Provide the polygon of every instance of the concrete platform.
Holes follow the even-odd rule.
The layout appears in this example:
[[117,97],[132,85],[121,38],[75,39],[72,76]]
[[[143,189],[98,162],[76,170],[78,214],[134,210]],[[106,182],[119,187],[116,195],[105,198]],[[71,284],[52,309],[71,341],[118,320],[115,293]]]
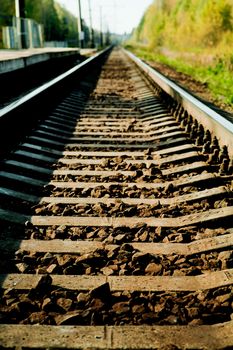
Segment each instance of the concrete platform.
[[96,51],[93,49],[88,49],[68,48],[39,48],[37,49],[13,50],[0,50],[0,74],[9,72],[28,67],[28,66],[39,63],[47,61],[51,59],[79,55],[87,56],[92,55]]

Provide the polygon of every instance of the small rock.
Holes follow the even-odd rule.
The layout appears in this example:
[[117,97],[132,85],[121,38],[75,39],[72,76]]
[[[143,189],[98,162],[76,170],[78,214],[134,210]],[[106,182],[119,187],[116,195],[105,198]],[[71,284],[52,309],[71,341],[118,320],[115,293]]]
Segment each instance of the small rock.
[[16,302],[17,303],[12,304],[8,310],[10,311],[8,312],[15,315],[19,314],[23,314],[24,315],[38,310],[35,309],[37,309],[33,302],[30,299],[26,298],[25,298],[21,300]]
[[17,300],[14,298],[9,298],[11,299],[6,299],[6,301],[5,301],[7,306],[9,306],[15,302]]
[[74,265],[69,265],[71,266],[67,266],[65,269],[64,267],[63,274],[68,275],[73,275],[78,274],[80,273],[78,267]]
[[60,206],[56,204],[54,204],[49,207],[49,208],[51,212],[55,215],[59,213],[60,211]]
[[35,263],[36,259],[36,254],[32,254],[30,255],[24,255],[22,260],[23,260],[24,263],[31,265]]
[[90,239],[94,237],[95,236],[95,232],[88,232],[87,235],[87,239]]
[[195,307],[186,307],[187,312],[188,316],[190,319],[194,319],[198,318],[199,314],[199,308]]
[[223,251],[225,252],[220,252],[218,255],[218,259],[221,260],[226,260],[230,259],[232,255],[232,251]]
[[38,267],[40,268],[36,269],[36,274],[46,274],[47,272],[46,267]]
[[115,313],[119,315],[122,314],[128,313],[130,310],[129,302],[120,302],[115,304],[114,304],[112,308]]
[[125,276],[127,272],[127,270],[125,269],[121,269],[119,272],[119,276]]
[[175,270],[173,271],[173,275],[171,276],[177,276],[177,277],[181,276],[185,276],[186,275],[185,271],[181,269],[182,270]]
[[98,311],[102,309],[105,305],[103,301],[100,299],[93,299],[90,305],[91,309],[94,311]]
[[57,303],[57,305],[66,311],[66,312],[69,311],[73,304],[73,301],[70,299],[64,298],[60,297],[62,298],[58,298]]
[[105,238],[107,235],[106,231],[104,229],[100,229],[98,233],[98,237],[103,238]]
[[79,324],[83,321],[82,312],[80,311],[73,311],[69,312],[64,315],[59,315],[55,317],[56,326],[57,325],[74,325]]
[[115,238],[114,236],[114,240],[118,243],[122,242],[123,240],[124,242],[125,236],[124,234],[118,234]]
[[181,234],[178,235],[177,234],[174,240],[176,243],[182,243],[184,240],[183,235]]
[[79,303],[87,303],[89,300],[89,295],[86,293],[84,293],[80,292],[77,297],[78,304]]
[[145,272],[146,274],[157,275],[161,272],[162,268],[162,265],[161,264],[151,263],[149,264],[148,264],[145,270]]
[[89,267],[85,269],[85,273],[86,275],[90,275],[92,273],[93,269],[92,267]]
[[150,176],[154,176],[159,174],[159,175],[161,174],[161,170],[153,164],[149,170],[148,171],[148,175]]
[[98,287],[91,290],[90,293],[90,297],[100,299],[106,302],[108,302],[110,301],[112,297],[111,294],[110,287],[109,283],[104,283],[104,284]]
[[139,177],[143,176],[143,171],[139,169],[137,169],[134,174],[134,177],[140,178]]
[[[47,230],[46,232],[46,236],[51,239],[55,239],[56,237],[56,232],[52,230]],[[32,236],[31,238],[33,238]]]
[[153,312],[146,312],[148,313],[144,313],[142,316],[142,320],[147,323],[149,323],[153,322],[157,319],[157,315]]
[[171,183],[170,183],[166,185],[164,189],[164,193],[169,194],[172,192],[173,192],[174,188],[173,184]]
[[114,271],[109,267],[105,267],[101,269],[102,273],[106,276],[113,275],[114,273]]
[[184,258],[179,258],[181,259],[177,259],[176,262],[177,265],[180,265],[186,262],[186,259]]
[[42,304],[42,310],[47,312],[51,312],[55,311],[54,308],[54,304],[51,300],[50,298],[45,298]]
[[28,265],[25,263],[19,263],[17,264],[16,265],[16,266],[19,272],[24,273],[25,273],[28,268]]
[[35,288],[33,288],[29,291],[28,296],[29,298],[33,298],[37,296],[38,295],[42,296],[46,294],[46,293],[50,291],[52,283],[52,280],[51,276],[47,274],[47,275],[42,276],[38,282]]
[[38,312],[34,312],[30,314],[26,321],[28,321],[25,323],[34,324],[44,324],[46,322],[47,316],[46,312],[44,311],[40,311]]
[[64,225],[62,225],[58,227],[55,232],[56,233],[56,237],[59,238],[64,238],[66,234],[67,230],[67,227]]
[[120,248],[120,251],[132,252],[134,249],[132,245],[128,243],[124,243]]
[[199,267],[191,266],[188,270],[186,274],[188,276],[196,276],[201,274],[201,267]]
[[178,317],[174,315],[171,315],[167,317],[164,321],[164,322],[169,324],[174,325],[178,324]]
[[47,273],[50,274],[54,273],[57,267],[57,265],[55,264],[51,264],[46,270]]
[[204,322],[200,319],[193,319],[190,323],[189,321],[189,325],[196,326],[202,325],[203,323]]
[[26,221],[25,223],[25,227],[28,228],[33,228],[33,224],[29,221]]
[[103,242],[107,244],[111,244],[114,243],[114,237],[111,235],[110,235],[106,237]]
[[132,311],[133,313],[137,313],[141,314],[145,312],[145,309],[144,305],[135,305],[132,307]]
[[41,263],[46,264],[47,264],[52,260],[54,256],[49,252],[47,252],[41,259]]
[[147,241],[148,239],[148,232],[145,231],[144,233],[139,236],[140,241],[143,242]]
[[119,268],[117,264],[113,264],[115,265],[109,265],[108,268],[109,268],[114,271],[114,272],[119,270]]
[[163,304],[156,304],[154,307],[154,312],[157,313],[163,312],[165,309],[165,305]]
[[221,295],[216,297],[215,300],[220,304],[222,304],[226,302],[226,301],[230,301],[230,300],[232,296],[230,293],[228,294]]
[[204,301],[206,298],[206,293],[204,291],[200,291],[199,293],[198,291],[197,298],[199,301]]
[[57,257],[57,261],[58,265],[62,267],[66,267],[67,265],[72,264],[72,260],[71,256],[67,255],[58,255]]
[[42,216],[45,210],[45,208],[44,207],[40,207],[38,208],[37,208],[34,210],[36,215],[38,215],[42,214]]
[[138,252],[136,253],[132,256],[132,260],[133,262],[144,263],[148,261],[152,258],[154,257],[151,254],[147,253]]
[[218,256],[218,260],[221,261],[221,268],[223,269],[227,269],[228,267],[228,259],[229,261],[232,256],[232,252],[230,251],[222,251],[224,252],[220,252]]

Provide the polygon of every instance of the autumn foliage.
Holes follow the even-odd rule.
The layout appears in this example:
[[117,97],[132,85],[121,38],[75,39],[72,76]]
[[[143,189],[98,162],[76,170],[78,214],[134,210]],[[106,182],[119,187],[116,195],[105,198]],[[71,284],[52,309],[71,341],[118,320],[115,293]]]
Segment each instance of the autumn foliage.
[[132,47],[135,53],[147,60],[163,62],[179,71],[190,75],[205,84],[214,94],[216,98],[227,103],[233,104],[233,0],[154,0],[142,18],[138,26],[134,31],[130,40],[127,44]]
[[147,44],[151,47],[160,46],[167,46],[175,49],[213,47],[219,45],[233,45],[233,0],[155,0],[147,10],[134,34],[134,38],[138,41]]

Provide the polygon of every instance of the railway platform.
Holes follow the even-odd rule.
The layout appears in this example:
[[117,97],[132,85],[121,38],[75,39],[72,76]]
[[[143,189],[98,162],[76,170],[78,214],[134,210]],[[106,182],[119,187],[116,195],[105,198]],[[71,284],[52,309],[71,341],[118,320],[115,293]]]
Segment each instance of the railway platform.
[[61,58],[67,58],[75,56],[83,55],[84,56],[92,54],[96,50],[90,49],[68,48],[34,48],[32,49],[16,50],[12,50],[4,49],[0,50],[0,74],[15,71],[35,64],[44,62],[52,59]]

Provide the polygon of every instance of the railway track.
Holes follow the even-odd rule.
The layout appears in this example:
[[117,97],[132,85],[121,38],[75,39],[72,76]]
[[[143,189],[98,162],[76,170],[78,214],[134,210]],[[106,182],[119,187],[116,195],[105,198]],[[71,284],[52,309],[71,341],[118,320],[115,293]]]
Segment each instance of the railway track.
[[[123,51],[115,49],[103,63],[98,80],[94,69],[72,82],[72,89],[60,88],[59,99],[51,105],[47,116],[39,121],[28,134],[3,157],[0,173],[1,260],[0,348],[32,349],[230,349],[233,345],[233,290],[232,161],[232,133],[206,118],[201,120],[200,106],[192,105],[179,95],[176,102],[154,84],[152,72],[135,58]],[[5,122],[15,107],[11,106],[3,115],[6,131],[11,128],[12,122]],[[15,108],[22,108],[25,98]],[[28,114],[33,113],[31,101]]]

